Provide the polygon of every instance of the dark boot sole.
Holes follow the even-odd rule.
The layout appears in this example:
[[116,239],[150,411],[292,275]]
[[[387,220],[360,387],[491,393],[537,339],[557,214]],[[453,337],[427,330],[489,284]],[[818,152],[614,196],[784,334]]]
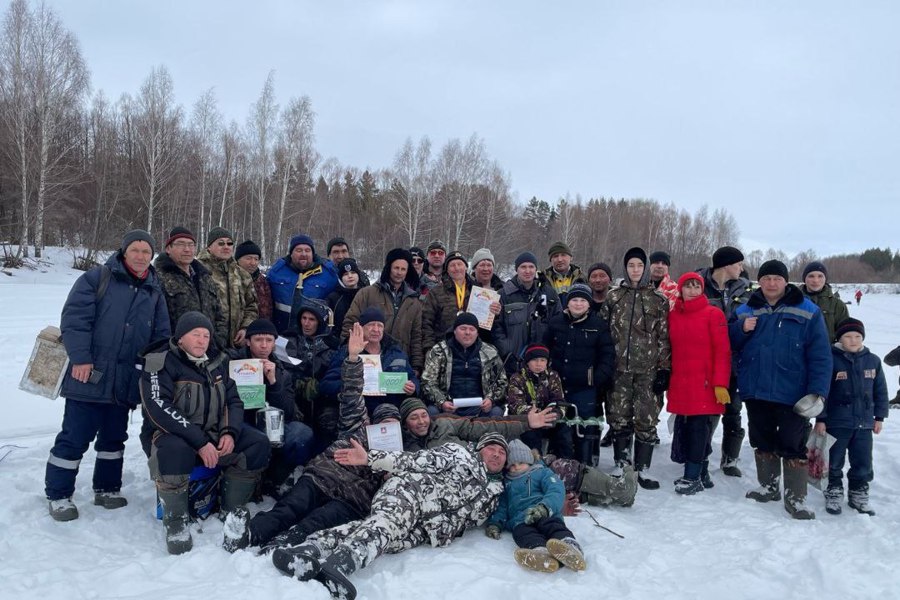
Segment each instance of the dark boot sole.
[[827,508],[826,506],[826,512],[833,515],[839,515],[842,513],[842,509],[840,507],[834,508]]
[[273,564],[278,570],[286,575],[296,578],[301,581],[308,581],[317,576],[321,568],[319,561],[313,556],[306,554],[296,554],[285,549],[281,548],[276,548],[272,555],[272,560]]
[[638,483],[640,487],[646,490],[656,490],[660,488],[660,483],[656,480],[644,478],[639,475],[638,478]]
[[357,593],[355,586],[350,582],[348,578],[338,571],[324,565],[315,576],[315,579],[324,585],[328,590],[332,597],[338,600],[355,600]]

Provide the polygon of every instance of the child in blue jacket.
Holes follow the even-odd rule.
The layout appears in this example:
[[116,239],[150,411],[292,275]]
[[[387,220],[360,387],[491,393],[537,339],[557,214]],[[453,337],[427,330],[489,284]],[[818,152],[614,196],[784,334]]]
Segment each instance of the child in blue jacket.
[[586,567],[581,548],[561,517],[565,498],[565,486],[554,472],[542,463],[535,464],[534,454],[520,439],[509,442],[507,474],[505,478],[505,488],[496,510],[487,522],[485,534],[493,539],[500,539],[502,528],[512,531],[514,540],[519,547],[515,552],[515,560],[522,566],[536,571],[553,572],[559,569],[560,564],[579,571]]
[[847,318],[839,324],[836,330],[837,341],[833,346],[833,374],[830,392],[827,398],[825,409],[816,419],[816,431],[821,434],[827,432],[837,439],[829,453],[829,482],[825,494],[827,513],[840,515],[843,496],[842,478],[845,454],[849,454],[850,468],[848,472],[849,492],[848,505],[859,512],[870,515],[876,514],[869,505],[869,483],[873,478],[872,456],[873,432],[878,435],[888,414],[888,393],[880,359],[863,345],[865,334],[864,324],[857,319]]

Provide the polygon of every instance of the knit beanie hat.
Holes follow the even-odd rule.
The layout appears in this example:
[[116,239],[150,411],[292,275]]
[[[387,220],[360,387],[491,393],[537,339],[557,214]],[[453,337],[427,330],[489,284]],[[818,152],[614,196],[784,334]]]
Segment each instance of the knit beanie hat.
[[509,444],[502,434],[495,432],[490,432],[482,435],[479,439],[476,445],[476,451],[479,451],[485,447],[492,444],[499,445],[508,453]]
[[244,256],[255,255],[261,259],[262,255],[261,248],[256,243],[251,240],[246,240],[238,245],[235,250],[235,259],[237,260]]
[[314,244],[312,238],[304,234],[299,234],[292,237],[290,241],[289,247],[288,254],[291,254],[297,245],[308,245],[312,250],[314,256],[315,254],[315,249]]
[[550,356],[549,350],[546,346],[539,344],[532,344],[527,347],[524,354],[524,360],[526,364],[531,360],[537,358],[544,358],[549,360]]
[[520,254],[515,260],[515,269],[517,269],[524,263],[531,263],[537,267],[537,260],[534,254],[527,251]]
[[179,239],[187,239],[196,242],[194,234],[187,228],[181,226],[177,226],[172,228],[165,242],[165,247],[167,247],[175,241]]
[[343,237],[334,237],[328,241],[326,248],[326,254],[330,255],[332,248],[337,245],[343,245],[348,247],[349,250],[349,245]]
[[694,272],[687,272],[682,275],[678,280],[677,284],[677,288],[680,292],[688,280],[697,280],[700,284],[701,290],[703,290],[705,286],[705,283],[703,279],[698,273]]
[[385,316],[382,310],[374,306],[370,306],[363,310],[359,318],[360,325],[363,326],[372,322],[379,322],[383,324],[385,323]]
[[592,291],[586,284],[578,283],[571,286],[568,291],[566,297],[566,303],[567,303],[574,298],[582,298],[589,302],[592,300]]
[[427,410],[423,401],[414,397],[407,397],[401,404],[399,408],[401,423],[405,423],[410,414],[416,410],[421,409]]
[[562,253],[571,256],[573,255],[568,245],[562,241],[557,241],[551,245],[548,251],[548,257],[552,257],[553,255]]
[[826,267],[822,262],[818,261],[812,261],[805,266],[802,273],[802,278],[805,282],[806,276],[812,272],[822,272],[826,279],[826,281],[828,276]]
[[530,465],[534,463],[534,456],[530,448],[517,438],[508,443],[507,456],[507,465],[510,465],[524,463]]
[[202,313],[197,311],[189,311],[180,317],[175,328],[173,336],[176,341],[180,340],[184,335],[196,328],[204,328],[208,330],[212,338],[213,334],[213,326],[209,319]]
[[433,250],[442,250],[446,253],[446,247],[441,240],[434,240],[427,246],[427,251],[429,252]]
[[486,260],[490,261],[493,264],[495,264],[495,260],[493,255],[488,248],[479,248],[474,254],[471,260],[471,266],[473,270],[481,261]]
[[339,277],[343,276],[344,274],[349,272],[353,272],[359,275],[361,271],[356,260],[352,258],[345,258],[338,263],[337,268]]
[[863,322],[850,316],[842,321],[837,327],[835,331],[835,339],[839,340],[845,333],[855,332],[861,334],[865,339],[865,328]]
[[591,265],[587,271],[587,275],[588,279],[589,279],[592,272],[599,269],[605,271],[609,278],[612,279],[613,275],[610,267],[606,263],[598,262]]
[[470,325],[478,329],[478,322],[477,318],[474,314],[467,312],[460,312],[456,317],[453,326],[453,330],[462,325]]
[[671,262],[670,255],[664,251],[656,251],[651,253],[649,257],[649,263],[651,264],[659,262],[662,262],[668,266],[671,266]]
[[638,247],[632,247],[625,253],[623,263],[627,271],[627,265],[630,259],[634,258],[638,258],[644,265],[646,267],[648,258],[646,252],[642,248]]
[[425,254],[421,248],[413,246],[409,248],[409,252],[412,257],[422,259],[424,262],[425,258]]
[[131,244],[137,241],[143,241],[148,243],[151,249],[151,252],[155,253],[155,244],[151,235],[146,231],[139,229],[135,229],[126,233],[123,237],[121,248],[123,254]]
[[372,413],[372,419],[373,423],[380,423],[388,419],[393,419],[400,421],[401,414],[398,408],[390,403],[386,402],[378,405]]
[[252,322],[247,326],[245,334],[248,340],[253,337],[251,336],[265,334],[271,335],[277,338],[278,334],[277,330],[271,321],[263,318],[258,318]]
[[446,272],[450,263],[455,260],[461,260],[467,269],[468,267],[468,263],[464,255],[459,251],[454,251],[447,254],[444,263],[443,270]]
[[740,262],[744,260],[744,255],[736,248],[729,246],[723,246],[715,251],[712,258],[712,268],[716,269]]
[[221,238],[226,238],[232,240],[234,239],[230,231],[222,227],[213,227],[210,231],[207,237],[206,242],[206,248],[210,247],[215,241]]
[[787,266],[782,262],[774,259],[765,262],[760,266],[757,277],[757,280],[761,279],[765,276],[770,275],[780,276],[787,282],[789,278]]

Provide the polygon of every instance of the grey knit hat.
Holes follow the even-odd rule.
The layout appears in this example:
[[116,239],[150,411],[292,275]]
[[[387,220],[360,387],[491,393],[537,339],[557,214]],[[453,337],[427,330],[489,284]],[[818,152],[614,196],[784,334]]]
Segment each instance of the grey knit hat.
[[217,240],[221,238],[226,238],[233,241],[233,237],[230,231],[222,227],[213,227],[209,232],[207,236],[206,243],[207,248],[213,244]]
[[495,259],[489,248],[479,248],[474,254],[472,258],[470,264],[473,271],[482,260],[489,260],[493,264],[495,264]]
[[203,313],[196,311],[189,311],[180,317],[175,328],[173,336],[176,341],[181,339],[185,334],[197,328],[204,328],[208,330],[212,338],[214,334],[212,322]]
[[151,252],[155,253],[155,244],[152,236],[146,231],[139,229],[135,229],[126,233],[123,237],[121,248],[122,253],[124,254],[128,247],[133,243],[137,241],[143,241],[148,243],[151,248]]
[[529,464],[529,465],[534,463],[534,456],[530,448],[518,439],[515,439],[508,443],[507,456],[507,464],[510,465],[521,463]]

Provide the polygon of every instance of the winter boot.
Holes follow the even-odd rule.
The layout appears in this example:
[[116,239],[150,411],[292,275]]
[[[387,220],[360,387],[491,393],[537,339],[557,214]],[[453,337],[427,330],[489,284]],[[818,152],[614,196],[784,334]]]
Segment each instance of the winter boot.
[[357,592],[354,586],[347,577],[355,572],[357,568],[350,551],[346,546],[340,546],[322,563],[320,571],[315,575],[315,579],[324,585],[330,591],[332,598],[340,600],[355,600]]
[[653,444],[645,442],[639,440],[635,440],[634,447],[635,465],[635,469],[638,473],[638,484],[643,488],[649,490],[654,490],[659,489],[660,485],[658,481],[646,474],[646,470],[650,467],[654,448]]
[[803,520],[810,520],[815,518],[814,512],[806,505],[807,489],[807,459],[784,459],[783,463],[784,475],[784,505],[786,510],[794,519]]
[[781,461],[774,453],[762,452],[756,450],[755,455],[759,487],[746,493],[746,498],[761,502],[777,501],[781,499],[780,487],[781,467]]
[[76,505],[72,502],[71,498],[64,498],[56,500],[49,500],[49,515],[56,521],[63,522],[77,519],[79,515]]
[[830,484],[824,493],[826,510],[829,514],[837,515],[841,514],[842,510],[841,503],[843,499],[843,488],[839,486],[831,486]]
[[114,492],[95,492],[94,500],[94,504],[109,509],[115,509],[123,507],[127,505],[127,499],[121,495],[118,491]]
[[247,548],[250,544],[250,531],[248,525],[250,516],[248,510],[244,507],[239,507],[227,513],[224,524],[223,533],[223,547],[227,552],[232,553],[238,550]]
[[228,514],[239,508],[244,508],[247,502],[249,502],[255,491],[257,483],[257,478],[243,478],[231,477],[226,475],[221,482],[220,493],[220,501],[221,505],[220,518],[224,521]]
[[704,460],[701,464],[700,480],[704,489],[710,489],[714,487],[714,483],[710,476],[709,471],[709,460]]
[[277,569],[286,575],[297,578],[301,581],[308,581],[317,575],[321,567],[321,552],[316,544],[306,543],[292,548],[276,548],[272,555],[272,562]]
[[637,479],[636,474],[632,466],[627,463],[623,466],[621,476],[610,475],[594,467],[585,467],[582,476],[579,492],[588,504],[599,506],[616,505],[626,507],[633,505],[637,489]]
[[514,552],[514,558],[517,564],[523,567],[534,571],[550,573],[557,571],[560,567],[559,561],[550,554],[546,547],[538,547],[533,549],[521,548],[517,548]]
[[192,549],[192,539],[189,525],[190,521],[189,510],[189,494],[188,483],[187,482],[174,488],[158,488],[158,495],[163,508],[163,522],[166,534],[166,543],[169,554],[176,555],[182,554]]
[[618,467],[622,467],[625,463],[632,464],[632,452],[633,436],[630,430],[613,430],[612,436],[613,454],[615,463]]
[[585,569],[586,565],[581,547],[574,538],[568,537],[561,540],[555,539],[548,540],[547,545],[547,549],[552,557],[559,561],[563,565],[575,571],[581,571]]
[[603,435],[599,444],[602,447],[612,447],[613,443],[614,436],[612,427]]
[[857,489],[850,489],[849,492],[848,505],[860,513],[874,516],[875,512],[869,505],[869,488],[868,484],[864,484]]
[[734,477],[741,477],[742,473],[738,465],[738,459],[745,433],[743,428],[736,431],[727,431],[723,432],[721,468],[724,475]]
[[900,408],[900,390],[898,390],[898,391],[894,398],[889,401],[889,408]]
[[684,470],[684,476],[675,481],[675,492],[682,495],[693,495],[704,490],[700,475],[702,467],[700,463],[696,463],[686,462]]

